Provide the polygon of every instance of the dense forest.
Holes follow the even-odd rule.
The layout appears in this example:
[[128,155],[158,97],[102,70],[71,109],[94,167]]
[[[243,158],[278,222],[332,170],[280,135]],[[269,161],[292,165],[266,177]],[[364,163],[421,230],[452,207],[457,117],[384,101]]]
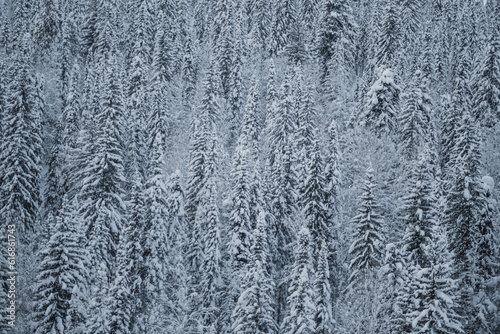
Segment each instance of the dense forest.
[[1,242],[0,333],[35,334],[265,334],[446,333],[500,334],[500,221],[495,184],[500,178],[500,0],[0,0],[0,208]]

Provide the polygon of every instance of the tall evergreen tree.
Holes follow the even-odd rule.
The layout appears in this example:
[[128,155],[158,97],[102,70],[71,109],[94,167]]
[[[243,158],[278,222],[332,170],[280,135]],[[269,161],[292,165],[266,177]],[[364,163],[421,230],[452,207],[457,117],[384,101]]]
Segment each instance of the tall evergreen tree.
[[327,197],[326,188],[326,183],[324,175],[324,166],[320,151],[318,139],[314,139],[313,146],[310,158],[307,162],[307,171],[303,194],[304,208],[304,215],[311,235],[312,243],[312,253],[314,259],[319,259],[320,252],[320,248],[323,242],[331,240],[332,228],[328,208],[326,204]]
[[71,327],[71,323],[68,312],[73,291],[75,286],[84,289],[86,284],[88,260],[85,249],[81,247],[79,231],[80,225],[74,214],[74,205],[70,205],[66,195],[63,200],[63,207],[58,214],[52,235],[45,248],[40,253],[41,262],[37,278],[39,282],[35,289],[36,308],[34,318],[35,325],[34,332],[39,333],[67,333]]
[[[478,76],[474,90],[474,116],[479,120],[482,125],[490,127],[497,123],[500,113],[500,28],[497,23],[494,23],[491,29],[490,36],[486,47],[486,51],[484,55],[480,60],[477,72]],[[500,13],[498,9],[495,13]]]
[[422,269],[412,271],[415,290],[413,298],[414,303],[411,312],[407,315],[412,328],[412,333],[420,333],[424,331],[430,333],[463,333],[464,331],[457,310],[459,307],[457,285],[456,280],[452,279],[452,263],[450,255],[447,249],[446,240],[444,234],[438,225],[434,225],[431,242],[427,247],[427,251],[429,260],[429,265]]
[[330,69],[328,65],[330,60],[336,56],[336,53],[341,50],[334,49],[338,42],[344,37],[348,43],[343,45],[348,49],[343,51],[347,54],[354,53],[354,42],[357,25],[355,21],[352,8],[348,1],[343,0],[339,1],[333,0],[321,0],[320,17],[317,25],[316,38],[316,49],[318,54],[318,58],[322,69],[323,78],[325,78]]
[[434,134],[432,128],[433,120],[431,116],[432,110],[432,104],[428,87],[428,82],[421,71],[417,70],[414,74],[411,82],[409,86],[402,95],[403,106],[401,114],[399,118],[399,124],[402,132],[401,139],[402,150],[408,159],[412,160],[416,159],[419,151],[421,150],[423,143],[428,142],[429,138]]
[[362,202],[357,214],[353,219],[354,228],[353,235],[353,241],[349,249],[349,253],[351,256],[351,261],[349,266],[351,270],[351,274],[349,280],[349,285],[353,287],[361,281],[373,274],[374,271],[381,267],[383,258],[383,245],[384,239],[383,222],[382,218],[378,212],[380,206],[377,202],[374,191],[375,186],[374,181],[374,169],[370,166],[367,171],[362,194],[360,198]]
[[326,242],[324,240],[321,244],[316,272],[315,293],[316,298],[315,301],[316,312],[315,319],[315,333],[322,334],[330,334],[334,333],[334,327],[335,321],[333,317],[332,308],[330,278],[329,264],[328,260],[329,254],[329,250]]
[[[98,104],[89,105],[89,114],[96,118],[96,124],[101,126],[97,129],[89,128],[91,132],[95,131],[95,141],[87,143],[89,156],[84,158],[90,158],[82,173],[82,183],[78,197],[81,202],[80,212],[85,223],[85,233],[88,239],[88,246],[94,266],[104,263],[108,266],[108,275],[112,274],[119,235],[122,225],[126,208],[124,200],[124,175],[122,126],[123,120],[122,88],[114,70],[116,65],[114,56],[110,54],[107,58],[106,67],[102,76],[100,84],[101,91],[97,101],[91,101]],[[90,128],[93,124],[88,124]]]
[[437,217],[435,189],[431,166],[430,165],[430,157],[428,151],[424,151],[414,168],[411,175],[408,195],[403,198],[403,203],[402,215],[405,227],[405,231],[403,239],[404,249],[412,264],[417,264],[421,267],[426,267],[429,265],[426,253],[426,248],[430,243],[432,235],[432,229]]
[[395,83],[394,72],[390,69],[386,69],[381,71],[379,78],[374,83],[371,87],[366,96],[366,104],[361,112],[359,120],[362,125],[372,128],[378,135],[393,133],[397,128],[397,121],[399,105],[400,87]]
[[242,286],[243,290],[235,308],[233,312],[233,322],[232,329],[235,334],[246,334],[254,333],[258,334],[269,333],[277,333],[277,326],[274,319],[273,299],[274,293],[274,284],[267,269],[270,256],[268,247],[267,226],[265,213],[261,211],[258,217],[257,226],[253,234],[253,241],[248,269]]
[[41,145],[40,120],[42,104],[36,82],[33,76],[29,55],[31,37],[27,32],[23,37],[22,45],[12,55],[12,62],[8,74],[11,79],[7,89],[8,94],[5,99],[5,114],[2,118],[4,131],[1,145],[0,162],[0,168],[2,177],[0,183],[1,188],[0,209],[2,226],[15,225],[17,230],[23,233],[34,230],[35,221],[37,216],[40,202],[39,193],[41,168],[40,163],[42,149]]
[[313,285],[315,279],[314,274],[311,253],[311,238],[308,229],[305,227],[300,230],[298,237],[295,253],[295,260],[291,274],[291,280],[289,288],[287,301],[289,306],[289,312],[281,325],[283,333],[292,334],[305,333],[315,333],[315,319],[316,311],[314,303],[315,297]]

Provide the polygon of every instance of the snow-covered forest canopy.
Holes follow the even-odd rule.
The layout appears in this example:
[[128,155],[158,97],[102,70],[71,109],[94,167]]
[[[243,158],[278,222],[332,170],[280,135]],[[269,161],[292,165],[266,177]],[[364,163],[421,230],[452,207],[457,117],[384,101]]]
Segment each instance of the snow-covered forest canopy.
[[500,0],[154,0],[0,0],[0,283],[0,333],[33,334],[297,334],[500,333],[500,244],[497,184],[500,179]]

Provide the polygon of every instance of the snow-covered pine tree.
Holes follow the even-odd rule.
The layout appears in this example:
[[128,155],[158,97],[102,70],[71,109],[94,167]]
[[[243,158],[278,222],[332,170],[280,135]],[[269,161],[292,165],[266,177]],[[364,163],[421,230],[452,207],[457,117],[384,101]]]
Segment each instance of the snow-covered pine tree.
[[381,283],[378,287],[377,294],[377,318],[380,319],[377,323],[377,328],[376,333],[388,333],[392,334],[403,333],[408,333],[410,327],[406,320],[406,316],[410,303],[410,298],[412,291],[408,284],[409,277],[407,255],[402,242],[390,243],[386,245],[384,264],[379,271],[379,275]]
[[281,325],[281,332],[288,334],[310,334],[315,333],[315,314],[316,316],[314,285],[315,280],[311,252],[311,237],[308,229],[304,226],[299,232],[295,250],[295,261],[293,265],[291,275],[287,301],[289,310]]
[[248,148],[242,145],[238,145],[233,160],[233,180],[234,184],[232,194],[232,208],[229,223],[230,225],[228,250],[231,265],[237,272],[244,268],[248,260],[249,256],[251,233],[251,227],[252,223],[250,219],[250,184],[251,172],[248,161],[250,153]]
[[105,263],[101,263],[95,267],[96,272],[91,294],[92,296],[89,302],[88,310],[89,316],[86,323],[84,334],[107,334],[111,333],[111,329],[109,325],[109,300],[107,296],[109,291],[108,274],[109,269],[107,268]]
[[199,208],[198,219],[203,219],[203,225],[206,231],[203,237],[203,261],[200,269],[201,275],[200,286],[200,290],[202,302],[202,320],[205,328],[222,326],[218,322],[220,311],[220,300],[221,281],[220,226],[218,209],[216,201],[217,199],[217,193],[215,175],[211,175],[208,179],[202,194],[203,198],[202,204]]
[[217,75],[219,76],[222,89],[223,96],[227,98],[229,97],[230,85],[229,80],[232,68],[232,60],[234,44],[235,40],[234,37],[233,14],[234,16],[233,5],[237,3],[230,0],[216,0],[214,4],[214,19],[212,23],[211,32],[213,43],[215,56]]
[[[22,233],[33,231],[40,203],[39,193],[41,168],[40,164],[42,152],[40,126],[40,118],[42,110],[42,105],[37,87],[32,72],[29,48],[32,42],[30,34],[24,33],[21,46],[11,54],[12,62],[7,73],[9,78],[7,93],[5,100],[5,107],[2,117],[4,131],[1,144],[0,163],[1,178],[0,183],[0,204],[1,226],[5,227],[10,224],[15,225],[17,231]],[[18,239],[24,238],[22,235],[18,235]]]
[[68,313],[74,287],[85,289],[88,266],[87,252],[82,247],[78,220],[75,220],[74,207],[68,202],[68,197],[64,196],[62,203],[62,208],[59,212],[53,229],[53,233],[44,249],[40,253],[41,261],[37,277],[38,283],[35,288],[35,297],[34,332],[38,334],[45,333],[55,333],[60,334],[68,332],[72,328],[72,323]]
[[376,185],[374,183],[374,171],[370,164],[366,173],[366,177],[360,198],[361,204],[358,210],[358,214],[352,220],[354,226],[353,230],[352,243],[349,249],[349,253],[351,258],[350,265],[351,274],[349,278],[349,286],[354,288],[358,284],[362,284],[364,280],[373,276],[374,272],[380,268],[383,262],[383,251],[384,233],[383,220],[379,213],[380,207],[375,197],[374,189]]
[[341,50],[348,55],[354,53],[354,40],[356,33],[357,25],[355,21],[352,8],[348,1],[344,0],[320,0],[320,16],[318,20],[316,35],[316,50],[321,67],[323,78],[325,78],[332,69],[328,66],[331,59],[335,57],[337,52],[340,51],[335,49],[341,38],[346,39],[346,43],[341,44],[347,49]]
[[53,0],[43,0],[35,3],[36,8],[34,12],[36,13],[33,22],[33,33],[36,40],[36,45],[45,50],[49,49],[53,41],[55,40],[61,26],[61,14],[58,2]]
[[447,199],[446,222],[449,235],[449,247],[453,255],[454,265],[454,275],[458,280],[460,291],[460,315],[464,318],[464,331],[469,332],[488,333],[491,324],[486,321],[489,311],[488,306],[490,302],[488,296],[484,296],[485,273],[478,272],[478,264],[482,261],[477,244],[478,240],[488,236],[481,236],[479,230],[484,226],[482,216],[486,205],[480,177],[481,160],[480,143],[480,133],[476,121],[467,109],[463,115],[457,133],[458,138],[454,152],[456,159],[456,172]]
[[408,160],[413,160],[417,159],[419,151],[421,151],[424,143],[429,141],[429,137],[433,136],[433,121],[431,116],[432,110],[432,103],[428,87],[428,81],[419,69],[413,75],[411,82],[402,94],[402,110],[398,120],[401,131],[401,150]]
[[324,240],[323,240],[320,247],[320,250],[315,273],[316,278],[315,285],[315,306],[316,310],[315,319],[315,333],[320,334],[333,334],[335,321],[332,312],[331,285],[330,286],[329,255],[329,248]]
[[469,47],[465,37],[459,39],[457,60],[453,67],[454,76],[453,83],[453,90],[451,96],[451,104],[449,108],[445,109],[442,113],[441,148],[441,164],[445,175],[453,176],[455,172],[454,170],[457,163],[455,160],[458,156],[453,153],[459,139],[458,129],[465,112],[473,111],[471,84],[471,71],[470,67],[472,62],[469,56]]
[[341,156],[339,139],[336,120],[332,120],[328,128],[328,153],[325,162],[325,177],[327,197],[326,205],[328,206],[329,214],[329,219],[333,219],[333,218],[340,208],[338,207],[340,180],[340,162]]
[[[147,115],[149,107],[148,98],[148,77],[151,71],[151,52],[148,38],[152,35],[148,29],[148,24],[151,20],[148,14],[147,1],[138,1],[134,6],[133,10],[134,22],[134,40],[130,56],[131,60],[128,70],[127,77],[126,112],[128,121],[127,128],[128,138],[124,138],[127,142],[127,147],[125,164],[126,164],[127,179],[131,178],[130,173],[134,172],[132,165],[137,168],[143,178],[146,176],[146,165],[145,146],[146,144],[145,131]],[[156,81],[155,84],[160,85]]]
[[424,332],[429,333],[464,333],[460,316],[456,313],[460,306],[458,299],[458,286],[456,280],[452,279],[453,273],[453,267],[452,260],[447,248],[446,236],[440,225],[435,222],[433,228],[431,242],[426,248],[429,260],[429,265],[424,268],[420,268],[416,266],[411,270],[412,278],[410,283],[415,289],[412,300],[411,313],[407,314],[408,320],[411,325],[411,333],[420,333]]
[[408,194],[403,199],[403,206],[401,213],[405,228],[403,243],[405,254],[410,257],[406,260],[413,264],[417,264],[421,267],[427,267],[429,263],[426,254],[426,248],[430,243],[432,236],[432,229],[438,214],[436,206],[437,200],[435,193],[435,184],[430,163],[430,155],[428,149],[422,152],[419,159],[416,163],[410,176]]
[[[281,86],[278,100],[272,104],[267,120],[267,142],[269,146],[266,164],[268,169],[268,173],[265,187],[268,187],[269,205],[274,219],[270,227],[272,236],[274,240],[271,244],[272,263],[275,269],[273,276],[281,282],[284,268],[292,262],[292,253],[290,246],[294,240],[295,226],[295,214],[297,210],[297,187],[299,183],[296,174],[293,163],[294,136],[296,123],[295,115],[296,115],[294,94],[292,92],[292,72],[288,71]],[[277,285],[277,310],[276,314],[280,322],[284,314],[284,309],[286,301],[286,284]]]
[[134,313],[136,305],[136,301],[132,298],[131,289],[134,278],[130,276],[132,267],[138,264],[128,257],[135,254],[130,254],[129,246],[136,246],[130,243],[130,239],[134,237],[131,233],[135,232],[130,228],[134,225],[133,221],[131,225],[127,224],[121,233],[117,250],[116,271],[108,292],[108,306],[107,315],[109,316],[108,323],[110,333],[123,334],[130,334],[134,324]]
[[380,69],[379,78],[375,81],[366,95],[365,103],[359,117],[359,121],[361,125],[372,128],[379,137],[385,134],[393,133],[397,128],[397,124],[399,109],[400,88],[395,82],[394,74],[392,70],[388,68],[386,69]]
[[245,51],[244,48],[244,36],[242,32],[242,26],[243,16],[240,6],[236,6],[232,21],[233,38],[233,42],[231,46],[231,59],[230,70],[228,80],[228,89],[227,100],[229,104],[230,112],[228,116],[229,130],[230,131],[229,146],[234,145],[238,135],[238,129],[241,122],[241,115],[244,103],[243,91],[245,90],[243,79],[243,56]]
[[306,225],[311,234],[312,246],[312,253],[313,259],[319,259],[321,243],[328,241],[331,242],[332,236],[332,221],[330,220],[328,208],[326,204],[327,199],[326,186],[326,182],[324,174],[324,165],[319,146],[318,134],[316,133],[312,144],[312,148],[309,159],[306,160],[307,170],[302,198],[303,202],[303,210],[306,221]]
[[270,32],[271,16],[271,6],[272,2],[264,0],[255,0],[250,3],[252,4],[251,13],[252,14],[251,19],[252,24],[250,28],[251,34],[253,37],[253,43],[258,44],[254,47],[259,49],[265,55],[267,50],[266,43],[268,40]]
[[74,160],[77,147],[78,134],[80,130],[80,121],[82,109],[81,104],[81,99],[79,85],[80,68],[77,62],[75,62],[69,74],[68,87],[68,93],[65,99],[66,103],[64,108],[62,111],[62,117],[61,121],[62,125],[61,142],[61,148],[59,152],[62,165],[61,168],[60,182],[61,192],[68,195],[70,199],[75,195],[76,191],[72,178],[74,178],[75,170],[74,172],[75,165]]
[[[124,184],[123,139],[122,132],[123,116],[122,88],[116,74],[116,56],[110,52],[106,58],[105,66],[98,67],[103,70],[100,85],[99,100],[88,106],[90,115],[95,118],[95,123],[88,124],[90,132],[95,131],[95,138],[93,143],[85,143],[90,146],[88,150],[89,154],[87,162],[82,171],[82,183],[78,196],[81,204],[80,213],[85,224],[84,230],[88,240],[88,247],[94,268],[104,262],[108,268],[108,275],[112,274],[119,235],[126,212]],[[94,124],[99,127],[93,128]]]
[[193,123],[193,134],[191,138],[190,158],[186,191],[186,211],[188,222],[193,222],[195,217],[199,201],[198,194],[204,185],[206,173],[205,168],[205,157],[209,143],[210,132],[215,125],[220,113],[219,100],[220,93],[217,75],[217,69],[212,61],[203,83],[203,95],[198,116]]
[[197,78],[197,66],[195,54],[194,55],[195,49],[194,30],[192,22],[189,22],[189,27],[187,33],[186,39],[183,52],[183,57],[181,67],[181,75],[183,87],[182,90],[182,95],[184,106],[189,115],[190,115],[192,107],[192,101],[195,95]]
[[372,51],[372,62],[376,67],[393,68],[397,65],[398,57],[398,52],[400,45],[400,29],[398,17],[397,2],[395,1],[380,0],[375,2],[375,8],[373,28],[375,32],[372,36],[372,43],[371,47]]
[[[486,47],[486,51],[484,55],[480,60],[477,71],[478,78],[475,80],[474,95],[474,115],[483,126],[491,127],[497,122],[500,117],[500,27],[498,23],[494,23],[490,30],[490,35]],[[500,8],[495,12],[500,15]]]
[[242,287],[243,291],[240,296],[233,312],[233,322],[232,329],[234,334],[273,334],[277,333],[277,326],[275,322],[273,305],[274,291],[274,283],[271,279],[268,270],[268,262],[270,258],[268,243],[266,215],[262,210],[257,218],[257,226],[253,233],[253,241],[248,269]]
[[145,218],[145,232],[147,236],[145,246],[144,262],[146,266],[146,277],[145,281],[149,303],[154,304],[158,303],[157,298],[161,297],[164,290],[169,283],[166,282],[167,274],[168,245],[169,215],[166,204],[167,197],[164,172],[165,168],[164,153],[165,149],[162,142],[161,132],[156,132],[150,155],[148,173],[148,179],[145,185],[145,203],[146,207]]
[[[145,269],[144,256],[145,250],[147,243],[147,231],[145,228],[145,217],[146,213],[145,200],[146,202],[144,185],[142,183],[142,177],[137,170],[133,175],[131,190],[128,195],[128,210],[127,219],[124,227],[121,232],[124,236],[126,244],[121,247],[125,247],[124,258],[120,262],[122,272],[127,274],[126,280],[129,291],[131,304],[131,317],[130,328],[133,333],[136,328],[141,328],[142,317],[144,312],[141,312],[141,307],[147,304],[148,296],[145,292],[146,285],[145,283],[147,272]],[[120,271],[119,265],[118,271]]]
[[272,10],[271,33],[269,34],[270,40],[268,41],[270,50],[272,55],[280,54],[290,43],[291,39],[290,35],[296,23],[296,5],[294,0],[286,0],[280,1],[274,0],[272,3]]

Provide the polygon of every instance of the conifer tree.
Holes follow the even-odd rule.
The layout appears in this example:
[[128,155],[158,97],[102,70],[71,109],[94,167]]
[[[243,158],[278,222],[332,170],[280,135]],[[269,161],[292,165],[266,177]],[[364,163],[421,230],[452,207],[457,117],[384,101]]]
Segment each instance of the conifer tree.
[[58,214],[52,235],[45,248],[40,253],[41,262],[37,278],[39,282],[35,289],[36,306],[34,318],[36,326],[34,329],[36,333],[66,333],[72,327],[68,315],[68,311],[74,287],[85,288],[87,273],[86,275],[87,256],[85,249],[80,247],[79,222],[75,218],[72,207],[65,195],[62,207]]
[[366,103],[360,115],[360,120],[361,125],[371,128],[377,133],[379,137],[383,134],[393,133],[397,128],[397,121],[399,105],[400,87],[395,83],[393,70],[389,69],[386,69],[381,71],[379,78],[374,83],[371,87],[366,96]]
[[389,68],[394,67],[397,63],[398,50],[400,45],[400,28],[398,24],[398,11],[397,2],[382,0],[375,3],[376,8],[374,28],[376,32],[374,33],[372,49],[373,55],[373,62],[376,67],[382,67]]
[[333,334],[335,321],[333,317],[332,310],[329,262],[328,263],[329,251],[326,241],[322,241],[320,248],[319,256],[317,262],[315,289],[315,297],[316,295],[315,304],[316,309],[315,320],[315,333],[320,334]]
[[216,189],[215,176],[210,176],[204,189],[202,206],[198,209],[200,213],[198,215],[203,217],[203,226],[205,226],[207,231],[203,238],[203,261],[201,267],[201,274],[200,289],[202,300],[202,311],[204,324],[205,328],[212,326],[217,326],[220,305],[221,273],[220,242],[220,237],[219,216],[216,201],[217,192]]
[[142,181],[142,177],[138,171],[134,171],[131,189],[128,195],[128,209],[127,220],[122,232],[125,245],[120,245],[126,249],[121,251],[123,258],[119,264],[118,270],[127,275],[120,283],[126,283],[129,290],[131,304],[131,319],[130,328],[133,332],[137,326],[140,328],[141,312],[142,306],[146,305],[149,296],[145,292],[146,284],[145,284],[147,272],[144,257],[146,249],[148,232],[145,228],[146,222],[145,190]]
[[251,11],[252,15],[251,20],[252,24],[250,28],[251,33],[253,37],[253,43],[257,44],[259,49],[263,52],[267,51],[266,47],[266,43],[268,40],[270,32],[271,16],[271,5],[273,4],[268,1],[262,0],[256,0],[251,2],[252,6]]
[[319,23],[317,24],[316,39],[316,50],[322,70],[323,79],[331,69],[328,65],[330,60],[335,57],[340,50],[336,50],[335,46],[339,43],[342,38],[346,38],[348,45],[343,44],[348,50],[341,50],[349,54],[353,52],[355,33],[357,25],[354,19],[352,8],[348,1],[344,0],[339,1],[333,0],[322,0],[321,5]]
[[65,99],[66,103],[62,113],[62,126],[60,159],[62,164],[61,169],[61,192],[68,195],[71,199],[76,191],[73,186],[72,178],[70,174],[75,173],[74,169],[75,167],[73,159],[75,158],[76,151],[78,147],[78,134],[80,130],[80,121],[82,109],[80,102],[81,99],[79,85],[79,76],[80,68],[75,61],[69,76],[68,93]]
[[312,254],[314,259],[318,259],[320,254],[320,248],[323,242],[331,240],[332,230],[331,222],[328,208],[326,204],[327,197],[326,188],[326,183],[324,175],[324,164],[321,155],[318,138],[314,139],[310,157],[307,161],[307,170],[304,187],[303,196],[303,209],[308,228],[311,234],[312,246]]
[[109,289],[109,284],[107,279],[108,275],[108,269],[104,263],[102,263],[96,268],[98,268],[96,273],[95,284],[92,288],[91,298],[89,302],[89,316],[85,327],[85,334],[106,334],[111,333],[111,329],[109,325],[109,321],[110,317],[109,312],[109,300],[107,296]]
[[162,144],[161,132],[157,132],[153,143],[149,166],[149,175],[148,180],[145,185],[146,209],[145,218],[146,222],[145,229],[147,236],[145,247],[145,261],[147,269],[146,278],[146,284],[150,302],[154,301],[156,297],[161,296],[165,284],[167,269],[168,248],[169,242],[168,237],[169,223],[168,219],[169,215],[166,205],[167,196],[164,173],[165,165],[163,152],[165,148]]
[[432,104],[428,88],[428,82],[421,71],[417,70],[414,74],[410,84],[402,95],[403,106],[399,120],[399,124],[402,132],[401,139],[401,149],[409,160],[416,159],[419,151],[422,147],[423,143],[428,141],[433,132],[432,127],[433,121],[431,116],[432,110]]
[[408,316],[412,329],[412,333],[420,333],[424,331],[430,333],[463,333],[464,331],[457,310],[459,307],[457,286],[457,282],[452,277],[452,265],[451,258],[446,246],[445,236],[438,224],[433,225],[433,235],[431,243],[427,247],[427,251],[430,264],[426,267],[412,272],[415,289],[412,308]]
[[270,46],[271,54],[276,55],[283,51],[285,47],[291,43],[290,33],[296,23],[296,8],[294,0],[285,0],[283,1],[275,1],[272,3],[273,9],[273,15],[271,25],[270,42],[269,40]]
[[408,268],[410,264],[406,259],[408,256],[404,246],[403,242],[387,243],[384,264],[380,269],[379,274],[381,275],[382,281],[379,287],[377,302],[377,317],[381,319],[378,323],[377,333],[405,333],[410,332],[411,325],[409,327],[406,317],[410,303],[412,291],[408,285],[409,275]]
[[383,229],[383,221],[378,211],[380,207],[375,197],[374,190],[375,186],[374,181],[374,169],[370,166],[367,171],[364,185],[362,189],[363,193],[360,197],[361,203],[358,213],[353,219],[354,228],[353,235],[353,241],[349,249],[349,253],[351,256],[351,261],[349,266],[351,270],[351,274],[349,280],[349,285],[353,287],[376,270],[381,267],[383,259],[383,244],[384,240]]
[[[88,239],[88,245],[93,261],[92,265],[96,266],[101,263],[106,263],[111,276],[119,235],[123,221],[126,208],[124,200],[124,175],[122,126],[123,118],[123,112],[122,91],[120,83],[114,71],[115,65],[114,55],[108,55],[106,69],[102,75],[101,90],[98,101],[93,101],[89,114],[96,118],[95,122],[101,126],[96,129],[88,129],[95,132],[94,142],[87,143],[90,160],[82,171],[82,183],[78,197],[81,201],[80,213],[85,223],[84,231]],[[88,124],[89,128],[94,124]]]
[[[500,29],[498,23],[491,28],[490,37],[486,46],[486,50],[485,54],[480,60],[478,71],[478,76],[474,90],[474,116],[480,121],[481,125],[489,127],[494,126],[500,117]],[[496,11],[500,13],[500,9]]]
[[332,219],[338,210],[338,196],[340,184],[340,162],[341,154],[339,146],[339,139],[336,122],[333,119],[328,128],[328,154],[325,160],[325,189],[327,198],[326,202],[329,210],[329,218]]
[[308,229],[305,227],[299,231],[295,253],[295,261],[292,268],[290,285],[288,291],[288,296],[287,300],[289,307],[289,312],[281,324],[282,333],[290,334],[294,334],[305,333],[303,334],[315,333],[315,319],[316,311],[314,303],[315,299],[313,284],[315,280],[311,255],[311,238]]
[[131,295],[131,282],[133,278],[129,276],[130,274],[130,261],[127,247],[130,246],[128,239],[132,236],[126,235],[131,232],[128,225],[125,230],[121,233],[117,251],[117,257],[116,272],[108,293],[109,299],[109,321],[110,333],[129,334],[133,325],[133,308],[135,303]]
[[10,80],[7,90],[8,94],[5,99],[5,109],[2,118],[4,131],[1,145],[0,162],[1,179],[0,184],[1,188],[0,195],[0,210],[2,226],[13,224],[19,232],[33,231],[36,217],[38,212],[40,202],[39,193],[41,168],[40,163],[42,149],[41,145],[40,120],[42,104],[36,82],[31,72],[30,55],[29,49],[31,40],[30,35],[26,33],[23,38],[22,44],[17,51],[12,54],[13,59],[8,73]]
[[429,265],[426,253],[426,248],[430,243],[432,235],[432,228],[437,218],[436,201],[434,183],[430,161],[429,151],[424,151],[419,160],[413,169],[410,179],[409,194],[403,198],[403,208],[401,213],[405,227],[405,231],[403,241],[405,253],[409,256],[408,260],[413,264],[417,264],[421,267],[426,267]]
[[259,334],[269,333],[270,334],[277,333],[277,326],[274,319],[273,299],[274,293],[274,283],[271,279],[268,270],[268,262],[270,258],[268,246],[267,225],[265,212],[261,211],[258,217],[257,226],[253,233],[253,241],[248,269],[242,287],[242,292],[233,313],[233,322],[232,329],[234,334],[248,334],[252,333]]
[[220,94],[216,70],[213,61],[209,70],[203,84],[203,96],[200,108],[200,116],[194,122],[193,136],[191,142],[189,170],[186,194],[186,212],[188,221],[193,222],[199,200],[198,193],[201,189],[205,181],[205,177],[206,173],[204,168],[206,151],[209,144],[209,139],[211,131],[215,125],[220,113],[219,108],[219,98]]
[[485,274],[478,271],[478,263],[482,260],[478,248],[472,246],[486,236],[480,236],[480,229],[486,226],[481,216],[486,205],[480,177],[481,158],[479,132],[477,125],[469,112],[465,111],[462,117],[457,133],[458,138],[455,149],[456,163],[457,172],[447,199],[448,205],[445,215],[449,233],[449,242],[450,250],[453,254],[455,277],[459,279],[460,297],[460,313],[464,318],[464,331],[488,332],[491,325],[486,320],[489,312],[486,305],[490,302],[488,296],[483,295],[484,283],[487,278]]

